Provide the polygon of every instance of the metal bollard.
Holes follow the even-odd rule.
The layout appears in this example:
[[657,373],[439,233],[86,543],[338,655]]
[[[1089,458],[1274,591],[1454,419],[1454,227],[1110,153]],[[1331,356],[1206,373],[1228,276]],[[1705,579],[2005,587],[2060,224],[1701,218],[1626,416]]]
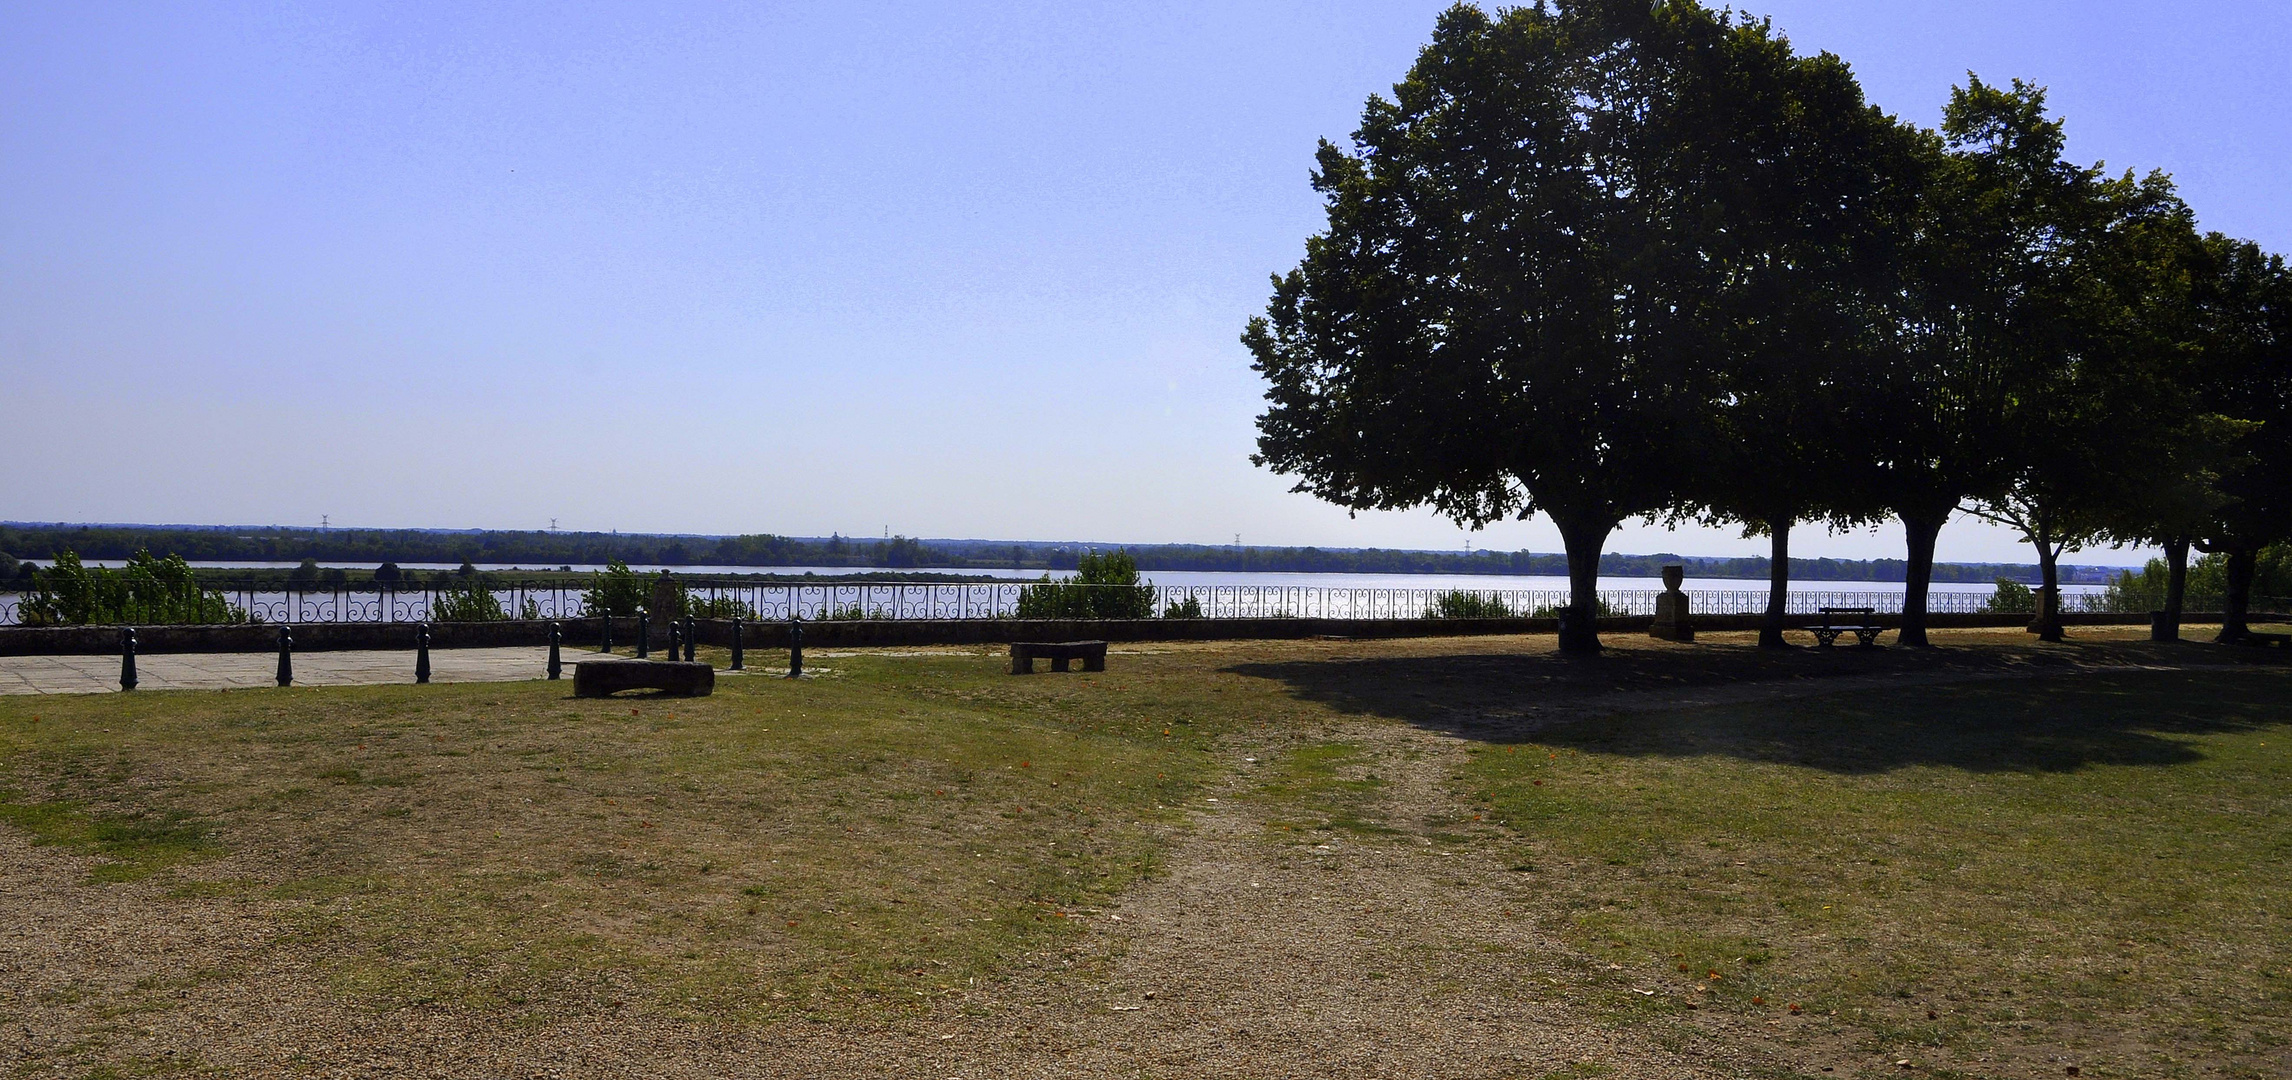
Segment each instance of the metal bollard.
[[637,610],[636,657],[641,659],[649,657],[649,622],[647,610],[641,607]]
[[431,681],[430,640],[430,630],[427,622],[417,625],[417,660],[415,670],[416,684],[427,684]]
[[138,680],[136,661],[137,639],[136,631],[132,627],[123,629],[121,646],[122,654],[122,663],[119,681],[122,691],[132,691],[138,686]]
[[600,614],[600,653],[610,654],[613,648],[612,639],[612,616],[608,613]]
[[560,657],[561,631],[557,623],[553,622],[549,624],[550,638],[549,653],[546,672],[548,680],[557,680],[561,678],[561,661]]
[[277,686],[283,688],[291,686],[293,682],[292,659],[293,642],[290,627],[281,624],[278,635],[278,654],[275,678]]
[[787,678],[801,678],[803,664],[801,619],[791,619],[790,630],[790,666]]
[[682,650],[683,640],[682,629],[675,620],[671,619],[668,626],[669,641],[668,656],[669,661],[674,662],[678,660]]
[[684,620],[684,641],[682,659],[690,663],[696,659],[697,631],[695,620],[688,614]]
[[744,669],[743,656],[743,621],[737,616],[733,619],[731,628],[730,661],[729,670],[739,671]]

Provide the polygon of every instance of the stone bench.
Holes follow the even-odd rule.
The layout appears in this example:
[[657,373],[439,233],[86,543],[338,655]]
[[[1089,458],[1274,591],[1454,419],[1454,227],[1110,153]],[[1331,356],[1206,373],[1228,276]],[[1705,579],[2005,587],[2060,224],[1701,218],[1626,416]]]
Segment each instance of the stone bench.
[[617,659],[581,661],[575,664],[574,691],[576,697],[605,697],[619,691],[635,689],[656,689],[672,696],[693,697],[708,696],[713,692],[714,668],[708,663],[696,662]]
[[[1820,611],[1823,623],[1811,629],[1821,647],[1830,647],[1841,634],[1853,633],[1862,647],[1874,647],[1877,637],[1883,628],[1875,622],[1873,607],[1822,607]],[[1841,617],[1851,617],[1852,621],[1835,621]]]
[[1083,663],[1083,670],[1089,672],[1101,672],[1105,670],[1107,641],[1079,641],[1058,643],[1038,642],[1012,643],[1010,647],[1011,673],[1015,675],[1032,674],[1035,659],[1051,660],[1053,672],[1068,672],[1071,660],[1080,659]]

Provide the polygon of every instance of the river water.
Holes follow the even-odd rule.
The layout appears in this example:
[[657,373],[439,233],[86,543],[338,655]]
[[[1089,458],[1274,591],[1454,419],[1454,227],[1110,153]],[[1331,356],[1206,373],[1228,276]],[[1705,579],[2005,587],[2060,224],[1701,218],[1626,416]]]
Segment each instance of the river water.
[[[1292,617],[1346,619],[1419,618],[1450,607],[1450,593],[1475,593],[1514,615],[1546,614],[1568,603],[1568,581],[1558,576],[1269,573],[1159,570],[1145,576],[1155,589],[1150,610],[1214,618]],[[857,583],[787,581],[808,572],[823,578],[867,571],[849,567],[764,567],[781,581],[760,581],[755,567],[673,566],[706,611],[768,621],[792,618],[945,619],[1007,618],[1017,615],[1026,583],[1043,578],[1042,571],[969,568],[904,568],[900,571],[960,574],[975,580],[964,584]],[[221,592],[248,617],[265,623],[416,622],[445,617],[439,606],[461,582],[454,578],[441,590],[417,579],[396,588],[223,588]],[[519,577],[533,568],[484,564],[500,617],[568,620],[588,617],[581,582],[537,584]],[[1865,607],[1884,612],[1899,611],[1905,595],[1901,583],[1866,581],[1810,581],[1793,584],[1786,609],[1795,614],[1814,614],[1824,607]],[[1747,614],[1765,610],[1768,597],[1764,580],[1688,579],[1683,585],[1695,614]],[[1658,578],[1602,577],[1599,582],[1602,605],[1616,614],[1652,615],[1663,586]],[[1928,609],[1937,612],[1982,611],[1995,586],[1976,583],[1941,583],[1929,592]],[[20,597],[0,593],[0,626],[20,621]],[[2066,586],[2069,609],[2082,609],[2101,587]],[[400,564],[411,571],[453,570],[457,564]],[[264,568],[292,568],[296,563],[271,563]],[[210,567],[246,569],[243,563]],[[632,567],[648,574],[662,567]]]
[[[1567,577],[1554,575],[1489,575],[1191,571],[1162,570],[1141,573],[1142,580],[1164,587],[1233,587],[1353,589],[1412,589],[1484,591],[1566,591],[1570,586]],[[1020,581],[1040,580],[1046,571],[987,567],[936,568],[932,567],[758,566],[698,565],[669,566],[632,564],[631,570],[650,574],[666,569],[679,576],[814,575],[824,577],[869,573],[941,574]],[[1794,580],[1793,591],[1846,592],[1902,592],[1902,583],[1860,580]],[[1767,579],[1689,578],[1681,586],[1688,592],[1765,591]],[[604,565],[526,566],[503,563],[474,564],[479,571],[503,574],[538,571],[602,572]],[[1602,591],[1662,590],[1659,577],[1601,577],[1597,586]],[[192,567],[212,569],[293,569],[299,562],[192,562]],[[1931,593],[1994,593],[1994,584],[1980,582],[1935,582]],[[399,563],[403,570],[424,572],[459,569],[460,563]],[[2094,584],[2064,584],[2064,595],[2099,593],[2105,586]],[[371,564],[322,562],[322,568],[372,569]],[[126,560],[84,560],[90,566],[120,567]]]

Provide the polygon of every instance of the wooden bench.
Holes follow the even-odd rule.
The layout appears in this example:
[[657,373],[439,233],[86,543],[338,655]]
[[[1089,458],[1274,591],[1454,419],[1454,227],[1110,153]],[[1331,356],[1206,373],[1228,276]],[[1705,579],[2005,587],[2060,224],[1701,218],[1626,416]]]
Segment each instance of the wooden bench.
[[613,659],[580,661],[575,665],[574,692],[576,697],[605,697],[622,690],[641,689],[659,690],[671,696],[694,697],[712,695],[715,671],[709,663],[697,662]]
[[[1819,626],[1810,628],[1820,647],[1830,647],[1841,634],[1851,633],[1856,636],[1861,647],[1873,647],[1882,628],[1874,620],[1875,609],[1867,607],[1824,607],[1819,610],[1823,620]],[[1853,622],[1836,621],[1845,617],[1853,617]]]
[[1033,662],[1038,659],[1051,660],[1053,672],[1066,672],[1070,670],[1070,660],[1081,659],[1085,672],[1104,672],[1107,641],[1077,641],[1059,643],[1037,642],[1012,643],[1010,647],[1011,673],[1015,675],[1033,674]]

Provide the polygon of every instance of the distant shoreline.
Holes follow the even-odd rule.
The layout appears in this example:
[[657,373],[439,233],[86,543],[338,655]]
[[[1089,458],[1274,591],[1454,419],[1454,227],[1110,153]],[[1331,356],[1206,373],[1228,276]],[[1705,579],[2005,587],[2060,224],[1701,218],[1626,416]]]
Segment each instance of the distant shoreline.
[[[278,527],[0,522],[0,555],[44,563],[66,549],[90,560],[123,560],[144,549],[222,568],[314,560],[324,566],[372,569],[385,562],[458,566],[463,563],[529,566],[537,573],[566,565],[706,566],[746,574],[771,574],[779,567],[864,575],[931,573],[940,578],[969,571],[1066,572],[1085,552],[1118,550],[1130,553],[1142,572],[1564,576],[1566,557],[1560,553],[1399,549],[1094,543],[1049,541],[701,535],[488,530],[328,529]],[[1600,562],[1603,577],[1654,578],[1665,565],[1683,565],[1688,577],[1751,582],[1769,580],[1767,558],[1608,553]],[[1900,583],[1906,575],[1903,559],[1793,559],[1789,574],[1794,582]],[[1935,583],[2036,582],[2040,571],[2034,563],[1935,563]],[[2060,569],[2063,583],[2098,584],[2112,580],[2124,568],[2065,564]]]

